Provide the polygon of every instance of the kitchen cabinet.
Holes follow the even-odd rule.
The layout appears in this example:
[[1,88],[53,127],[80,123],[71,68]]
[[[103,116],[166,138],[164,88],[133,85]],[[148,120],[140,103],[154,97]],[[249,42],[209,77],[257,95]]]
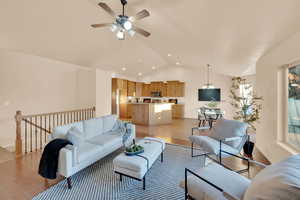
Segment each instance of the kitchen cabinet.
[[167,81],[167,96],[170,97],[182,97],[184,96],[185,84],[184,82],[174,81]]
[[127,104],[127,118],[132,118],[132,109],[133,105],[131,104]]
[[136,86],[136,90],[135,88],[136,91],[135,97],[136,95],[136,97],[140,97],[143,96],[142,93],[143,87],[143,83],[139,82],[135,82],[137,83],[135,84]]
[[184,105],[182,104],[173,104],[172,107],[172,118],[175,119],[179,119],[184,118]]
[[185,89],[185,83],[183,82],[178,82],[176,86],[176,88],[175,93],[176,97],[184,97]]
[[167,96],[170,97],[174,97],[176,96],[175,92],[176,94],[176,85],[177,81],[167,81]]
[[150,89],[151,85],[149,84],[147,84],[143,83],[142,96],[146,97],[150,97],[151,95]]
[[132,81],[128,81],[127,84],[127,91],[128,89],[127,95],[130,96],[136,96],[136,83]]
[[163,83],[162,87],[161,92],[162,97],[167,97],[167,86],[168,84],[167,83]]
[[158,82],[151,82],[150,87],[150,93],[153,92],[162,92],[163,84],[165,84],[161,81],[156,81]]

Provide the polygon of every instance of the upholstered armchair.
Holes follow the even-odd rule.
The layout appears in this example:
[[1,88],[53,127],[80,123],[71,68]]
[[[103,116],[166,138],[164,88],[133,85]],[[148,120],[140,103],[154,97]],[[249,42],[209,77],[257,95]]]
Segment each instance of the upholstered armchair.
[[193,171],[185,168],[185,179],[180,184],[181,187],[185,189],[185,199],[204,200],[296,200],[300,199],[300,155],[294,155],[278,163],[267,166],[252,160],[248,161],[266,167],[262,170],[251,180],[216,163],[212,163],[206,167]]
[[[191,151],[192,157],[199,156],[203,156],[208,157],[222,165],[222,158],[234,156],[243,159],[243,157],[239,155],[244,145],[248,138],[247,132],[248,124],[239,121],[233,120],[227,120],[222,118],[218,119],[214,127],[210,131],[208,127],[197,127],[192,130],[192,134],[189,138],[192,144],[191,147]],[[209,131],[209,134],[203,135],[195,135],[194,132],[195,129],[202,131],[205,130]],[[195,148],[195,144],[201,149],[203,153],[199,155],[195,155],[194,152]],[[249,161],[247,169],[240,170],[239,173],[244,171],[249,170]]]

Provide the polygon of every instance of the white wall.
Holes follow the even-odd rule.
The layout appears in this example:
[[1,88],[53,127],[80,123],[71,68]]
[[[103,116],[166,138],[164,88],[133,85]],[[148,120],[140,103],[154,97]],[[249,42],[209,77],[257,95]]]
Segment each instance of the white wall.
[[16,111],[20,110],[25,114],[29,114],[59,111],[87,107],[95,105],[95,89],[89,90],[95,80],[92,76],[94,74],[91,70],[86,71],[83,67],[36,56],[4,50],[0,50],[0,145],[5,147],[14,145],[15,135],[15,127],[14,116]]
[[[177,80],[182,81],[186,83],[185,92],[185,96],[183,100],[185,105],[185,111],[184,118],[197,118],[197,109],[208,102],[198,102],[198,89],[202,87],[206,82],[206,77],[207,69],[205,68],[194,69],[179,67],[173,67],[169,68],[159,69],[155,72],[150,75],[143,77],[142,80],[147,82],[154,81],[158,81]],[[229,98],[228,98],[231,85],[231,79],[232,77],[215,73],[211,73],[211,81],[216,88],[221,88],[221,98],[222,102],[220,103],[220,107],[226,112],[225,117],[231,119],[233,115],[232,107],[229,102],[230,102]]]
[[268,159],[272,162],[280,160],[289,155],[290,155],[296,152],[281,143],[283,132],[284,134],[284,120],[286,120],[284,116],[284,100],[285,96],[282,89],[284,85],[282,77],[282,66],[293,62],[300,59],[300,33],[297,33],[274,48],[272,49],[257,62],[256,77],[256,87],[258,94],[260,94],[264,97],[262,114],[260,122],[257,127],[257,146]]
[[111,114],[111,88],[112,78],[112,74],[110,71],[106,71],[98,69],[96,69],[96,92],[95,90],[96,98],[96,116],[101,116]]
[[85,70],[78,70],[77,73],[77,83],[76,81],[77,86],[77,90],[76,95],[77,93],[76,102],[77,107],[82,108],[95,106],[96,104],[96,79],[95,70],[93,69],[89,69]]

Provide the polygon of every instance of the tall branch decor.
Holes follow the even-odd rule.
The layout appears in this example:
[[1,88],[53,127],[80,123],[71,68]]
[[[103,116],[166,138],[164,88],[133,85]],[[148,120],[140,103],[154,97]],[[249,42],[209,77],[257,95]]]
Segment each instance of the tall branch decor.
[[[253,86],[245,84],[246,83],[246,79],[239,77],[235,77],[233,78],[232,79],[232,85],[230,91],[231,105],[237,110],[235,113],[233,118],[236,120],[239,120],[249,124],[250,127],[254,130],[256,130],[255,123],[259,121],[260,117],[260,112],[262,108],[261,100],[262,102],[263,98],[261,96],[257,96],[250,88]],[[242,95],[240,91],[241,86],[243,86],[245,90],[242,90]]]

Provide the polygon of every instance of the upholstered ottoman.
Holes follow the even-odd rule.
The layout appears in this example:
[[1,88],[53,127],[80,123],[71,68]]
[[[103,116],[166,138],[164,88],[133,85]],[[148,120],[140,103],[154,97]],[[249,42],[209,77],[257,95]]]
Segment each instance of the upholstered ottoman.
[[120,176],[120,181],[122,181],[122,176],[126,176],[132,178],[136,180],[143,181],[143,189],[145,190],[146,185],[145,181],[146,182],[145,178],[146,174],[149,170],[158,157],[161,156],[161,162],[163,162],[163,152],[165,148],[165,141],[161,139],[148,137],[143,138],[145,139],[140,140],[136,143],[144,147],[144,153],[142,153],[138,155],[132,156],[128,156],[123,153],[117,156],[113,161],[114,169],[115,173],[119,174]]

